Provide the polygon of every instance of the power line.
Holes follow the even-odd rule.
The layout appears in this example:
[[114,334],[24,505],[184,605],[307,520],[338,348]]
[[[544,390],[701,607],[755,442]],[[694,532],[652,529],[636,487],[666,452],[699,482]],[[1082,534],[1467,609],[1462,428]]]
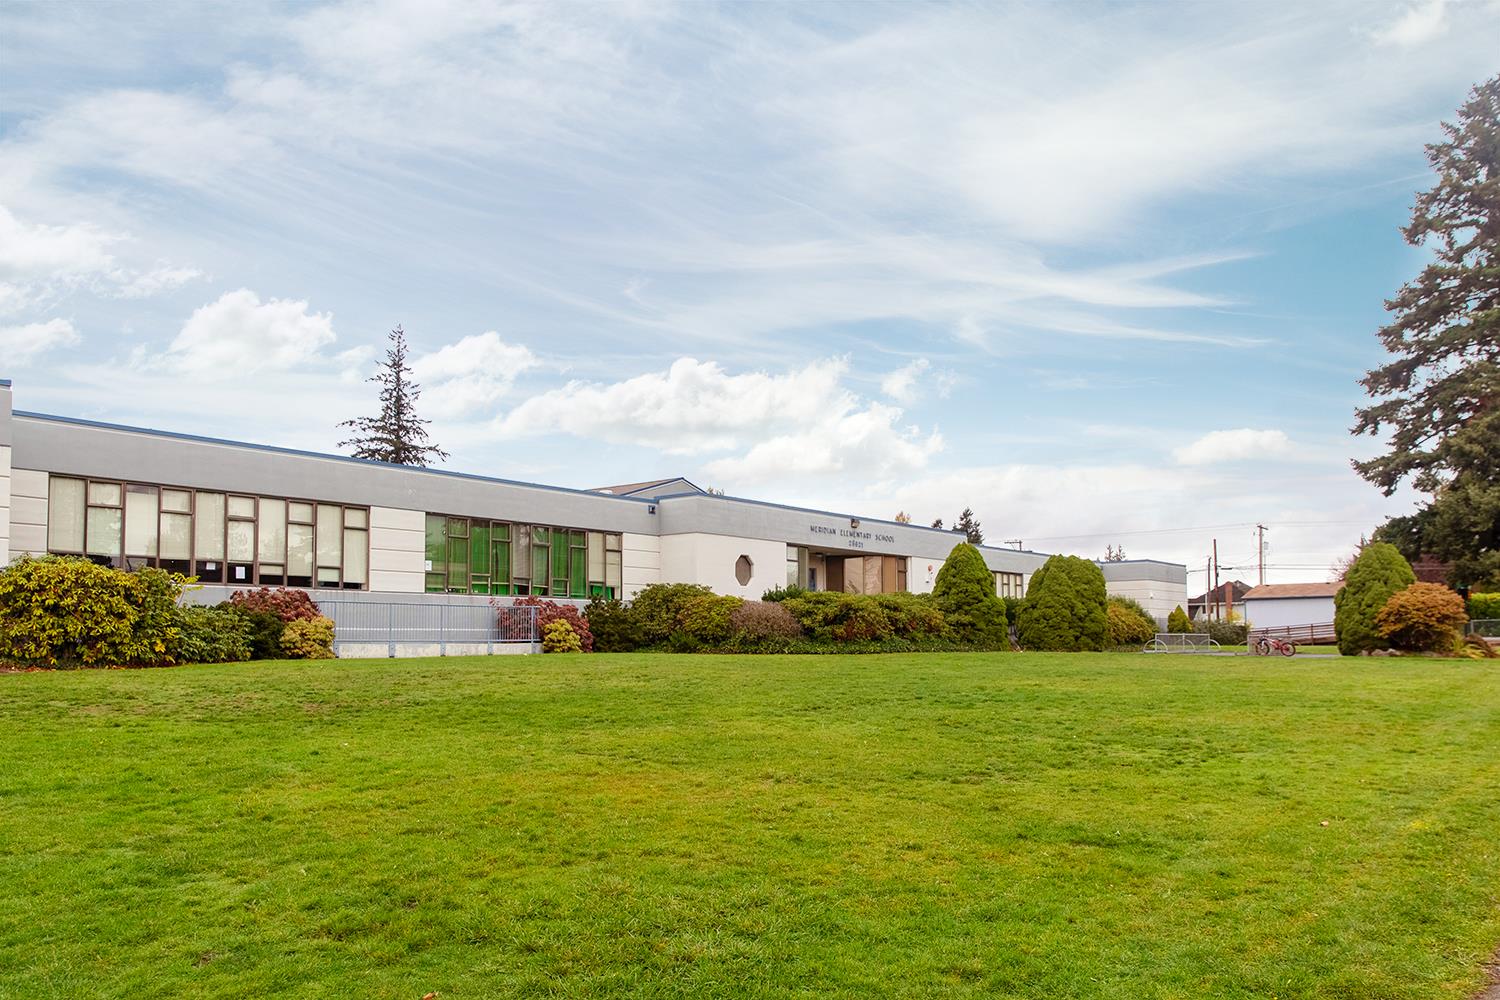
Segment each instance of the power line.
[[1300,527],[1346,525],[1365,525],[1367,520],[1344,520],[1263,522],[1238,522],[1223,524],[1152,529],[1131,529],[1080,534],[1053,536],[1042,536],[1026,535],[1026,540],[1034,542],[1097,538],[1111,538],[1119,536],[1167,534],[1198,531],[1225,530],[1232,528],[1254,529],[1258,527]]

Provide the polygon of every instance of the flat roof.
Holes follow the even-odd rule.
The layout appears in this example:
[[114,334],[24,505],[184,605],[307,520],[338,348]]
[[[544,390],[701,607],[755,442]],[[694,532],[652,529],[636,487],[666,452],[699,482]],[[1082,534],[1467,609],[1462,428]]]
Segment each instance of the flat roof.
[[[422,466],[409,466],[381,461],[243,441],[23,410],[14,410],[13,417],[74,425],[279,454],[290,455],[412,472],[638,504],[650,504],[688,498],[717,502],[746,504],[803,513],[855,520],[865,523],[894,526],[946,535],[959,534],[951,529],[786,504],[744,497],[688,491],[657,497],[640,497],[530,482]],[[1055,553],[980,544],[979,548],[997,552],[1012,552],[1045,557]],[[1185,564],[1149,559],[1130,559],[1123,562],[1185,567]],[[679,477],[656,481],[670,482]]]

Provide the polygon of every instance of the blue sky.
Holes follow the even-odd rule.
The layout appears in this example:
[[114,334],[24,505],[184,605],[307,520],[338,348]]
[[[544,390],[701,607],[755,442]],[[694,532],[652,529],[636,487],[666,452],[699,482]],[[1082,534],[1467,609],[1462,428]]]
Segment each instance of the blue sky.
[[9,4],[0,13],[0,375],[14,378],[16,407],[331,451],[338,421],[371,409],[366,375],[389,327],[405,324],[437,436],[454,469],[582,487],[679,474],[747,496],[925,521],[973,506],[991,539],[1099,556],[1108,544],[1198,567],[1214,536],[1229,567],[1254,559],[1249,523],[1270,525],[1272,580],[1316,579],[1360,534],[1412,500],[1383,498],[1347,468],[1377,444],[1348,436],[1362,371],[1378,363],[1382,302],[1426,260],[1398,237],[1414,192],[1429,183],[1422,149],[1475,83],[1495,72],[1500,3],[1425,1],[1305,5],[770,5],[383,3],[371,5]]

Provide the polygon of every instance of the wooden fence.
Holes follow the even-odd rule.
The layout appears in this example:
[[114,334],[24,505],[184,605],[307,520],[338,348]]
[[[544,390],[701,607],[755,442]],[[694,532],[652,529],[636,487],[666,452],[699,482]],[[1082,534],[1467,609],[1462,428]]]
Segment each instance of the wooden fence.
[[1279,639],[1307,645],[1331,645],[1337,643],[1334,622],[1316,624],[1253,628],[1249,631],[1248,642],[1253,644],[1262,637]]

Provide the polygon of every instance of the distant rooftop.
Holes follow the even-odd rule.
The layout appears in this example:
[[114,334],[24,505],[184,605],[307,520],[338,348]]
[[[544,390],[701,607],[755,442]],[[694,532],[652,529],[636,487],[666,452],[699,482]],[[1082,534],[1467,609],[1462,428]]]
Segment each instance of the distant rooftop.
[[1342,581],[1334,582],[1285,584],[1264,584],[1256,587],[1245,594],[1244,600],[1265,599],[1312,598],[1334,597],[1343,586]]

